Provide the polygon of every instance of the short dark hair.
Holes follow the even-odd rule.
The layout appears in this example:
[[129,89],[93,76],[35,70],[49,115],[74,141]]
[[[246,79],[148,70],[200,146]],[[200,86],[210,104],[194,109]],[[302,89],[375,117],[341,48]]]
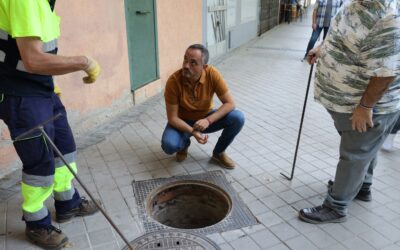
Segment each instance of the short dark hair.
[[207,48],[201,44],[194,44],[190,45],[187,49],[197,49],[201,51],[202,55],[203,63],[206,64],[208,63],[209,57],[209,52]]

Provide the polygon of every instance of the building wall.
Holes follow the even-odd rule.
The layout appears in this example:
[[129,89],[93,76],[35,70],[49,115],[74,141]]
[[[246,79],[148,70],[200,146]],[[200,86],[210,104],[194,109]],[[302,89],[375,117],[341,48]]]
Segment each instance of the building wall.
[[215,59],[231,50],[236,48],[256,37],[258,34],[260,0],[207,0],[207,7],[205,10],[206,23],[204,28],[206,29],[205,33],[207,36],[207,45],[210,51],[210,56]]
[[276,26],[279,22],[280,6],[280,1],[278,0],[260,0],[261,5],[260,24],[260,28],[259,33],[260,35],[265,32]]
[[174,72],[181,67],[185,50],[188,46],[194,43],[202,43],[202,0],[157,0],[157,15],[158,37],[159,60],[160,74],[160,79],[138,90],[134,93],[136,103],[139,103],[161,92],[169,76]]
[[[169,75],[180,67],[185,50],[191,43],[202,43],[202,0],[157,0],[158,43],[159,53],[160,79],[149,84],[134,92],[132,97],[130,82],[124,0],[115,0],[111,2],[107,0],[90,0],[88,1],[57,1],[56,11],[61,18],[61,25],[62,35],[59,41],[59,54],[67,56],[78,55],[88,55],[99,61],[102,69],[101,75],[97,82],[87,85],[82,83],[83,72],[79,72],[62,76],[55,77],[56,82],[62,90],[62,100],[67,109],[71,126],[76,136],[91,130],[96,126],[109,120],[119,113],[134,107],[134,102],[139,103],[162,92]],[[0,120],[0,177],[21,166],[5,126]]]

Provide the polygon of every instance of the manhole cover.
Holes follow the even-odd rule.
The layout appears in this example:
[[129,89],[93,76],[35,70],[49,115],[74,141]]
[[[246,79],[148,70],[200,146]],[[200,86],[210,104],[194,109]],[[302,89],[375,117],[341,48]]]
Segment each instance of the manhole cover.
[[196,180],[184,180],[171,183],[154,190],[149,196],[147,203],[147,210],[149,215],[154,219],[162,224],[173,228],[184,229],[192,229],[201,228],[213,225],[224,219],[230,211],[232,207],[232,202],[229,196],[224,190],[217,186],[207,182]]
[[[212,241],[206,237],[196,234],[178,231],[167,231],[158,231],[149,233],[137,238],[130,243],[132,247],[137,250],[164,250],[168,249],[191,250],[220,250],[220,248]],[[127,246],[122,250],[128,250],[129,248]]]
[[174,183],[181,181],[196,181],[210,183],[222,189],[224,192],[218,195],[218,191],[215,197],[223,197],[225,191],[231,202],[229,210],[224,218],[215,224],[209,226],[189,229],[182,229],[186,232],[203,234],[204,235],[227,231],[258,224],[257,220],[240,198],[238,194],[227,180],[224,173],[221,171],[211,171],[205,173],[188,175],[176,176],[168,178],[163,178],[140,181],[134,181],[133,184],[135,198],[139,213],[144,229],[147,233],[162,230],[168,230],[177,229],[177,227],[167,226],[166,224],[162,224],[150,215],[148,208],[148,201],[150,196],[153,195],[155,190],[161,190],[162,188]]

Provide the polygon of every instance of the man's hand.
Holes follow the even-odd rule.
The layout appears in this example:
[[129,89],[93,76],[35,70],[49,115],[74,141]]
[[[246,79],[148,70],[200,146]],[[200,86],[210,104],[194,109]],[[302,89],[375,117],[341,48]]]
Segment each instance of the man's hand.
[[319,46],[315,48],[311,49],[307,55],[307,61],[310,65],[315,63],[318,58],[319,58],[320,54],[320,46]]
[[206,144],[208,140],[208,135],[205,135],[200,132],[202,131],[193,130],[192,135],[194,136],[198,143],[202,144]]
[[97,80],[98,76],[100,73],[100,65],[93,59],[89,57],[87,57],[88,62],[87,65],[88,65],[86,69],[84,70],[87,74],[87,76],[83,78],[83,82],[87,84],[89,84],[93,83]]
[[193,126],[194,129],[199,131],[203,131],[209,127],[210,125],[210,123],[208,119],[201,119],[197,121]]
[[358,105],[353,111],[353,113],[350,119],[351,119],[352,123],[352,129],[362,133],[367,131],[368,127],[372,128],[374,126],[372,118],[373,114],[372,109],[362,107]]
[[315,23],[312,24],[312,29],[315,31],[317,28],[317,24]]

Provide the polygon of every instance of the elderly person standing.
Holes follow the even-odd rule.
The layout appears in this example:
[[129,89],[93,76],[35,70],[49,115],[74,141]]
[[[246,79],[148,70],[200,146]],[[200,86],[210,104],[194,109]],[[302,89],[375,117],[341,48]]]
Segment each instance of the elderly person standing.
[[400,63],[400,19],[395,0],[376,0],[347,2],[338,13],[333,21],[327,37],[321,46],[310,51],[308,58],[309,63],[314,63],[319,58],[317,66],[315,82],[315,98],[328,110],[341,137],[340,150],[340,158],[337,166],[335,178],[328,189],[328,194],[322,205],[316,207],[301,209],[298,216],[304,221],[311,223],[328,223],[345,221],[349,204],[355,198],[365,201],[372,200],[371,189],[373,171],[377,161],[377,153],[399,117],[400,101],[400,81],[399,77]]
[[339,9],[342,4],[342,0],[317,0],[314,7],[312,18],[312,26],[313,32],[308,44],[306,52],[302,61],[306,59],[308,53],[314,46],[319,37],[322,30],[324,31],[323,38],[324,40],[326,36],[330,26],[331,20],[337,13]]

